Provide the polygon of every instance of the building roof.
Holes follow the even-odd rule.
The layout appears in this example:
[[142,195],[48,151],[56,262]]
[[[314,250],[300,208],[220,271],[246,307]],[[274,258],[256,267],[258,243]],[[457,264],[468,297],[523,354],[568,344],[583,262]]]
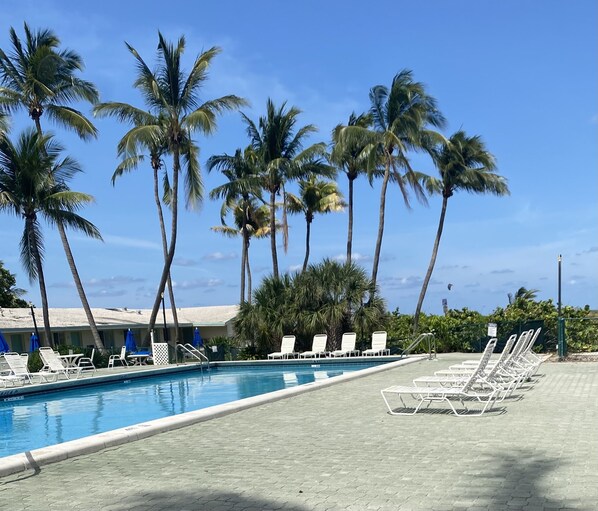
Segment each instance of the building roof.
[[[239,310],[238,305],[181,308],[176,309],[180,327],[225,326],[236,318]],[[93,308],[92,313],[98,329],[147,326],[151,315],[151,309],[105,308]],[[88,329],[89,324],[83,308],[49,308],[50,323],[53,329]],[[34,325],[31,310],[27,308],[0,308],[0,331],[7,332],[32,331]],[[43,328],[43,310],[35,308],[34,312],[38,328]],[[171,309],[166,309],[166,321],[170,326],[174,323]],[[156,320],[158,326],[163,325],[163,311],[160,310]]]

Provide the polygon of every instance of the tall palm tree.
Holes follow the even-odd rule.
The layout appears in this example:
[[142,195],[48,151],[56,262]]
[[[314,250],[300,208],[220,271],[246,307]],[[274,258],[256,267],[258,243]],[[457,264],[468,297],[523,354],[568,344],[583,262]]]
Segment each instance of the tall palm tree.
[[486,148],[485,144],[479,136],[467,136],[465,132],[459,130],[449,138],[447,142],[436,147],[432,150],[433,159],[439,173],[439,178],[427,176],[424,180],[428,192],[442,195],[442,204],[439,222],[430,262],[425,276],[414,316],[413,329],[417,331],[419,317],[429,282],[431,278],[438,252],[440,240],[442,235],[448,201],[456,192],[461,191],[478,194],[491,194],[499,196],[509,195],[506,179],[495,172],[496,166],[494,157]]
[[[11,112],[25,108],[34,122],[39,135],[43,135],[41,120],[43,113],[52,121],[76,133],[81,138],[85,140],[96,137],[97,131],[91,122],[79,111],[66,104],[78,101],[84,101],[94,104],[98,99],[98,92],[93,84],[78,77],[75,73],[84,69],[82,58],[73,50],[59,50],[60,40],[51,30],[43,29],[33,32],[25,22],[24,26],[25,40],[21,41],[13,27],[9,30],[12,50],[9,55],[0,48],[0,106]],[[64,226],[59,220],[56,225],[71,272],[97,348],[103,350],[103,345],[77,269]]]
[[442,136],[428,129],[429,126],[440,128],[444,126],[445,120],[437,108],[435,99],[428,95],[423,84],[413,80],[412,70],[402,70],[394,77],[390,88],[379,84],[372,88],[369,95],[371,104],[370,112],[373,118],[374,129],[378,132],[384,170],[380,195],[379,222],[372,272],[372,282],[376,284],[384,228],[386,195],[388,183],[391,179],[397,183],[405,203],[409,207],[408,187],[412,188],[419,199],[426,201],[416,175],[411,167],[407,155],[408,151],[423,149],[429,140],[438,140]]
[[341,193],[338,189],[336,182],[317,179],[315,175],[311,175],[306,179],[299,180],[299,196],[288,194],[287,198],[289,211],[293,213],[304,213],[306,222],[306,249],[302,272],[306,271],[310,253],[310,239],[311,225],[316,214],[324,214],[332,212],[343,211],[346,205]]
[[[154,326],[176,249],[178,221],[178,200],[179,176],[181,169],[181,158],[185,157],[184,148],[194,132],[210,134],[216,131],[216,116],[226,110],[232,110],[247,104],[245,100],[233,95],[228,95],[199,104],[199,91],[207,79],[207,73],[212,60],[220,51],[218,47],[213,47],[197,56],[188,74],[183,71],[181,61],[185,48],[185,38],[181,36],[175,45],[166,41],[161,33],[159,33],[157,69],[152,71],[137,51],[127,43],[127,47],[136,60],[137,76],[134,85],[142,94],[150,112],[156,112],[156,117],[160,122],[146,125],[132,132],[128,146],[145,145],[153,139],[160,139],[164,133],[169,153],[173,157],[172,176],[172,183],[169,187],[169,203],[172,215],[171,230],[168,251],[152,309],[146,340]],[[104,103],[99,111],[107,115],[120,116],[125,119],[129,118],[130,105],[119,103]],[[188,156],[197,159],[197,153]],[[192,165],[198,168],[199,164],[195,161]]]
[[[148,160],[153,172],[153,189],[161,236],[164,262],[168,255],[168,243],[160,193],[160,181],[159,172],[163,171],[164,200],[168,204],[172,203],[168,175],[165,168],[164,158],[168,153],[167,131],[164,118],[123,103],[104,103],[96,105],[94,109],[94,115],[101,117],[106,116],[115,116],[120,120],[133,125],[131,129],[122,137],[118,145],[118,154],[122,159],[112,177],[113,186],[119,177],[137,168]],[[185,164],[185,190],[187,207],[193,209],[200,203],[203,195],[203,188],[197,155],[199,150],[191,140],[184,134],[181,143],[181,151]],[[175,331],[175,344],[180,339],[178,315],[170,271],[167,277],[167,284]],[[148,126],[152,127],[161,125],[165,128],[161,132],[157,131],[157,136],[138,138],[138,134]]]
[[535,300],[539,291],[540,290],[534,289],[528,289],[524,287],[520,287],[514,295],[508,292],[509,302],[510,305],[519,303],[523,302],[527,302]]
[[367,173],[371,180],[377,167],[372,160],[372,151],[375,147],[374,133],[369,130],[373,121],[370,113],[358,115],[352,112],[346,126],[338,124],[334,129],[332,135],[332,148],[330,157],[332,163],[346,174],[348,181],[348,217],[347,250],[346,260],[347,264],[351,264],[352,254],[353,225],[354,205],[354,182],[360,175]]
[[66,184],[75,174],[81,171],[77,162],[68,157],[59,159],[63,148],[48,135],[39,135],[35,130],[25,130],[14,145],[6,136],[0,137],[0,210],[22,217],[26,222],[21,242],[21,261],[31,281],[37,280],[39,284],[43,311],[45,337],[41,341],[47,346],[52,346],[52,339],[48,313],[48,305],[43,267],[43,235],[39,219],[40,215],[51,225],[63,225],[76,229],[93,238],[101,239],[100,233],[94,225],[76,213],[83,205],[93,202],[93,197],[87,194],[71,191]]
[[296,129],[297,118],[301,112],[298,108],[292,107],[287,110],[285,101],[278,109],[269,98],[266,107],[266,115],[259,118],[257,125],[244,114],[242,114],[252,146],[260,161],[260,173],[262,177],[263,187],[269,194],[271,251],[274,277],[278,278],[279,274],[277,250],[276,245],[276,199],[278,195],[282,195],[282,219],[284,243],[286,248],[287,237],[286,206],[284,188],[286,182],[296,179],[320,166],[322,173],[325,166],[317,157],[325,155],[325,145],[321,143],[314,144],[304,149],[303,145],[309,135],[317,131],[316,127],[310,124]]
[[[256,199],[252,198],[244,199],[240,198],[229,202],[225,202],[221,211],[221,217],[222,225],[213,227],[212,230],[229,237],[233,237],[242,236],[241,281],[241,296],[240,303],[247,302],[251,303],[252,283],[251,271],[249,253],[250,242],[253,237],[258,238],[266,237],[270,234],[269,213],[269,208],[265,205],[259,205]],[[226,213],[231,212],[233,216],[234,227],[228,226],[225,221]],[[245,275],[247,278],[247,295],[245,295]]]
[[[222,226],[212,228],[226,235],[236,236],[240,234],[242,238],[241,276],[240,295],[240,304],[245,300],[245,275],[250,276],[248,257],[249,238],[251,237],[251,229],[254,229],[251,216],[256,214],[257,208],[254,197],[262,201],[261,195],[260,180],[257,156],[250,146],[243,151],[238,148],[233,156],[226,154],[211,156],[207,161],[208,173],[217,168],[229,181],[215,188],[210,193],[210,199],[222,199],[221,218]],[[229,211],[232,211],[235,225],[238,227],[239,231],[226,226],[225,217]],[[251,293],[249,289],[248,300],[251,300]]]

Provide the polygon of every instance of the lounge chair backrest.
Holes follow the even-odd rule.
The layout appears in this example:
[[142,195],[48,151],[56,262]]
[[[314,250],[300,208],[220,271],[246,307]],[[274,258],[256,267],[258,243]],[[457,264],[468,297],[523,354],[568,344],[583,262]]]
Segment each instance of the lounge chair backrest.
[[312,351],[317,353],[326,352],[327,335],[328,334],[316,334],[313,339],[312,346]]
[[372,335],[372,350],[382,350],[386,349],[387,335],[387,331],[375,331]]
[[529,339],[530,331],[523,331],[520,335],[512,350],[511,354],[507,361],[508,365],[517,360],[521,353],[524,348],[526,347],[528,339]]
[[343,333],[341,343],[341,351],[347,352],[355,350],[356,338],[356,332],[347,332]]
[[508,358],[509,358],[511,349],[518,335],[514,334],[509,337],[501,354],[495,365],[486,373],[486,378],[491,379],[502,370]]
[[40,355],[45,365],[51,371],[57,371],[64,372],[65,368],[62,362],[52,348],[46,347],[40,347],[39,350]]
[[126,345],[123,345],[121,348],[120,356],[121,360],[126,358]]
[[25,376],[30,374],[27,365],[27,360],[19,354],[15,353],[7,353],[3,356],[10,369],[12,373],[16,376]]
[[285,354],[292,353],[294,352],[294,348],[295,342],[296,339],[294,335],[286,335],[282,337],[280,353]]
[[532,350],[533,347],[541,331],[541,327],[539,327],[532,336],[533,328],[530,332],[530,337],[528,341],[527,345],[523,351],[522,352],[524,355]]
[[483,353],[476,368],[472,373],[462,389],[462,392],[465,393],[469,392],[474,384],[486,367],[488,363],[493,352],[497,342],[497,338],[492,338],[487,344]]

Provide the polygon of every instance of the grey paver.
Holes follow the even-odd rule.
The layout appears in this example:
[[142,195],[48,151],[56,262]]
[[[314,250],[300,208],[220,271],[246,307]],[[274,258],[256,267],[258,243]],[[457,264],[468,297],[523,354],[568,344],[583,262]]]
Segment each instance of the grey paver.
[[594,510],[598,501],[598,402],[598,363],[545,363],[540,369],[541,376],[515,399],[507,399],[497,410],[480,417],[458,418],[452,415],[423,412],[412,417],[396,417],[388,415],[378,391],[392,384],[408,384],[414,377],[427,374],[463,359],[464,355],[442,355],[437,362],[424,361],[261,406],[119,446],[41,467],[40,473],[26,472],[0,479],[0,509],[123,510],[137,509],[166,510],[215,510],[270,509],[299,510],[434,509],[443,510],[550,509]]

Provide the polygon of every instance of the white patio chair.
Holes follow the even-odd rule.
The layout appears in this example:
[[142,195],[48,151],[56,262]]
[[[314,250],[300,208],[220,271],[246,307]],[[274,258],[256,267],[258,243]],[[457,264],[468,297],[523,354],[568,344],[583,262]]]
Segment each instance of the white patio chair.
[[327,351],[326,353],[327,334],[316,334],[313,338],[312,345],[312,349],[301,353],[299,355],[300,358],[319,358],[327,355]]
[[10,370],[10,374],[0,376],[0,381],[4,384],[5,388],[9,383],[13,386],[17,384],[34,383],[33,379],[34,375],[40,377],[40,382],[56,381],[57,375],[54,373],[47,371],[41,371],[37,373],[32,373],[28,370],[27,363],[28,357],[22,356],[17,353],[5,353],[3,357],[7,365]]
[[356,339],[356,332],[347,332],[343,333],[341,343],[341,349],[330,352],[330,356],[335,357],[344,357],[353,355],[358,356],[360,352],[359,350],[355,349]]
[[126,359],[126,346],[123,345],[119,354],[114,354],[110,355],[108,362],[108,368],[112,368],[116,367],[114,366],[115,362],[119,362],[122,365],[127,366],[129,365]]
[[282,339],[281,344],[281,348],[279,352],[275,352],[268,354],[267,359],[276,359],[278,358],[283,359],[287,359],[291,357],[295,358],[296,354],[294,351],[295,342],[296,338],[294,335],[285,335]]
[[77,379],[81,374],[81,369],[78,367],[65,367],[55,351],[49,347],[40,347],[39,350],[40,356],[44,364],[43,371],[57,374],[58,375],[64,375],[68,380],[73,373]]
[[92,371],[92,374],[95,374],[96,368],[93,362],[94,357],[95,353],[95,348],[92,348],[91,352],[90,357],[82,357],[77,361],[77,365],[81,370],[82,372],[87,371]]
[[363,351],[362,354],[364,356],[385,355],[386,354],[390,355],[390,350],[386,348],[387,338],[387,331],[375,331],[372,335],[372,347]]
[[[415,415],[424,403],[446,402],[456,416],[481,415],[495,402],[499,394],[499,389],[492,387],[486,390],[475,390],[475,386],[479,380],[481,374],[485,369],[496,344],[496,338],[489,341],[475,371],[459,386],[449,387],[441,387],[405,386],[397,385],[381,390],[381,394],[390,414],[395,415]],[[476,413],[471,413],[472,411],[467,408],[466,401],[472,401],[483,404],[482,409]],[[389,401],[390,396],[398,396],[402,406],[399,410],[393,409]],[[415,406],[411,408],[407,406],[403,398],[405,396],[410,396],[415,402]],[[463,412],[455,408],[454,401],[460,402],[463,408]]]

